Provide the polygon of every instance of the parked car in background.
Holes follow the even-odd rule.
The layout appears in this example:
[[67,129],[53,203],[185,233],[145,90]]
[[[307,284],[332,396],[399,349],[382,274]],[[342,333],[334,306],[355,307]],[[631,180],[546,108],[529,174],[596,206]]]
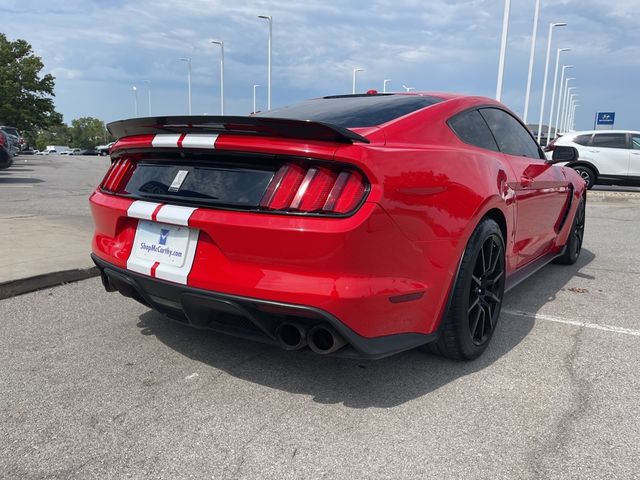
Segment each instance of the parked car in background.
[[[437,93],[368,94],[324,97],[248,117],[189,116],[126,120],[109,124],[109,131],[120,140],[111,149],[111,166],[89,201],[96,226],[92,252],[106,290],[119,292],[188,325],[269,343],[287,350],[311,349],[316,354],[378,358],[423,345],[448,358],[467,360],[478,357],[488,345],[497,325],[504,293],[551,261],[573,265],[580,254],[584,232],[586,185],[574,170],[550,164],[556,161],[576,161],[576,148],[557,146],[553,161],[546,161],[543,151],[521,121],[505,106],[489,98]],[[529,288],[527,296],[544,295]]]
[[9,167],[13,164],[13,159],[15,155],[15,150],[17,147],[14,142],[10,135],[1,130],[0,131],[0,169],[5,169]]
[[116,142],[109,142],[111,143],[96,146],[95,148],[99,153],[100,155],[104,156],[108,155],[111,148],[114,144]]
[[81,151],[82,150],[78,148],[74,148],[72,149],[60,152],[61,155],[78,155]]
[[81,149],[83,150],[77,149],[73,149],[78,151],[73,151],[72,155],[85,156],[94,156],[99,155],[99,152],[95,149]]
[[19,132],[17,128],[8,126],[0,126],[0,130],[1,130],[15,137],[16,137],[19,151],[25,148],[26,147],[24,139],[20,132]]
[[612,130],[593,130],[567,133],[553,141],[545,150],[549,156],[557,146],[573,146],[579,151],[579,160],[565,164],[576,170],[586,182],[589,189],[595,184],[616,185],[640,185],[640,131]]

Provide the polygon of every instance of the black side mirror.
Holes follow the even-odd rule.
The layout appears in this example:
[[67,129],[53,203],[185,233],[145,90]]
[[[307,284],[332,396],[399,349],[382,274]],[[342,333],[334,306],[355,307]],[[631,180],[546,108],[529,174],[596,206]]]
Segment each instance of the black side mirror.
[[547,161],[547,163],[552,164],[564,162],[572,162],[578,160],[579,156],[578,150],[574,147],[570,146],[555,146],[552,155],[552,159]]

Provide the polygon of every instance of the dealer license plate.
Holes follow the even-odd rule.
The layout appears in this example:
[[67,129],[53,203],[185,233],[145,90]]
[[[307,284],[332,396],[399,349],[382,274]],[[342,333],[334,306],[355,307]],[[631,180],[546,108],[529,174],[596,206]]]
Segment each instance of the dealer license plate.
[[185,226],[171,225],[152,221],[140,220],[138,223],[133,247],[135,257],[176,267],[182,267],[187,257],[187,252],[189,245],[190,228]]

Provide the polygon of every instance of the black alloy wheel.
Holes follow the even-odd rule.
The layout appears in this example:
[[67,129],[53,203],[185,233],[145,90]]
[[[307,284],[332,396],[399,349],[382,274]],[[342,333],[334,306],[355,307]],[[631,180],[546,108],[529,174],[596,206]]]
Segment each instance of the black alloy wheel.
[[504,289],[505,272],[504,261],[504,253],[501,239],[495,235],[491,235],[483,244],[477,257],[469,291],[468,310],[469,330],[473,343],[479,347],[490,339],[499,315]]
[[581,252],[584,236],[586,213],[586,206],[585,199],[581,198],[576,210],[570,233],[564,253],[555,260],[555,263],[570,265],[574,264],[577,260]]
[[485,218],[478,225],[472,234],[465,249],[446,313],[443,317],[438,340],[428,345],[428,349],[434,353],[455,360],[471,360],[481,355],[487,347],[495,331],[499,316],[504,293],[506,271],[505,270],[505,246],[501,229],[493,219]]

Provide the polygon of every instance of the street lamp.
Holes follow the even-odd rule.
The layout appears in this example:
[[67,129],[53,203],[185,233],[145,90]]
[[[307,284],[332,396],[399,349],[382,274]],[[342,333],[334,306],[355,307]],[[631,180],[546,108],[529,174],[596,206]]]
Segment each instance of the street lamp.
[[256,114],[256,88],[260,86],[261,85],[255,84],[253,86],[253,109],[252,113]]
[[138,117],[138,106],[137,87],[133,85],[132,89],[134,96],[134,116],[137,117]]
[[570,101],[567,109],[565,121],[565,130],[568,131],[570,126],[570,116],[572,108],[573,108],[574,102],[576,102],[576,98],[580,96],[580,94],[576,93],[572,94],[571,93]]
[[556,116],[556,120],[554,124],[554,130],[557,135],[557,131],[558,133],[559,119],[560,115],[564,98],[564,90],[566,89],[565,76],[565,71],[570,68],[574,68],[574,65],[564,65],[562,68],[562,72],[559,87],[559,91],[558,106]]
[[576,103],[573,106],[570,125],[571,125],[571,130],[575,130],[575,113],[577,108],[580,107],[580,104]]
[[180,58],[180,61],[183,61],[187,63],[188,67],[188,114],[191,115],[192,113],[192,105],[191,84],[191,59],[189,58]]
[[497,83],[496,94],[496,100],[499,101],[501,100],[502,88],[504,73],[504,68],[508,33],[509,21],[510,4],[510,0],[505,0],[503,24],[500,53],[499,62]]
[[551,127],[552,123],[555,104],[556,91],[557,85],[558,70],[560,55],[563,52],[572,50],[569,48],[557,48],[556,60],[554,78],[552,93],[552,97],[550,109],[548,127],[548,132],[547,130],[549,142],[551,138]]
[[387,85],[391,80],[392,79],[384,79],[383,82],[383,93],[386,93],[386,89]]
[[532,37],[531,40],[530,55],[526,90],[524,111],[523,120],[526,126],[528,113],[532,76],[534,61],[535,48],[539,15],[540,4],[540,0],[536,0],[535,11],[534,16]]
[[577,87],[568,87],[566,91],[565,105],[564,105],[561,118],[560,130],[564,133],[566,130],[566,114],[569,108],[570,102],[572,98],[570,93]]
[[540,141],[542,128],[542,124],[544,115],[544,110],[548,72],[553,28],[556,27],[566,26],[568,23],[561,22],[559,23],[550,23],[549,28],[547,47],[544,75],[542,97],[541,101],[540,114],[537,139],[539,143]]
[[416,89],[414,88],[416,87],[409,87],[403,84],[402,87],[406,90],[404,91],[409,92]]
[[221,50],[220,65],[220,107],[221,115],[224,115],[224,41],[211,40],[211,43],[219,45]]
[[569,77],[564,80],[566,81],[562,90],[563,96],[562,104],[559,105],[559,118],[557,123],[557,127],[562,133],[562,122],[564,118],[564,114],[568,98],[569,89],[568,85],[570,81],[575,80],[575,77]]
[[271,110],[271,102],[272,80],[272,16],[259,15],[258,18],[264,19],[268,20],[269,24],[268,50],[268,89],[267,110]]
[[145,80],[142,82],[147,84],[148,96],[148,116],[151,116],[151,83],[149,80]]
[[353,68],[352,81],[352,94],[355,94],[356,92],[356,75],[358,72],[362,72],[365,70],[361,68]]

